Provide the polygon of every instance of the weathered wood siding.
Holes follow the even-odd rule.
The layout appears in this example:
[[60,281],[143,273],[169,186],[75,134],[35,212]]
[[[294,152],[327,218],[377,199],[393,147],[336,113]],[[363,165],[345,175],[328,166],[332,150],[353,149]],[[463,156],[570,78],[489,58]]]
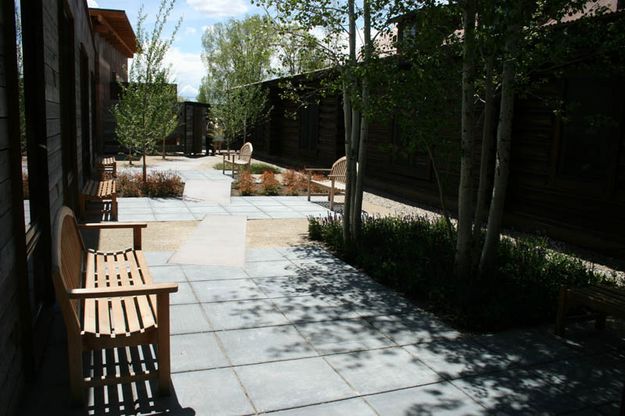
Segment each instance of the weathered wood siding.
[[[610,116],[617,125],[611,129],[611,148],[605,152],[604,163],[610,167],[601,179],[594,182],[563,180],[558,175],[558,164],[563,153],[558,144],[561,139],[561,123],[544,103],[564,98],[559,80],[545,85],[530,98],[517,100],[514,121],[510,183],[506,203],[505,225],[527,231],[545,233],[557,239],[625,258],[625,109],[621,98],[625,95],[625,79],[615,79],[611,81],[613,92],[603,94],[600,100],[608,100],[607,108],[614,108]],[[319,118],[319,140],[316,152],[302,151],[299,145],[301,137],[297,118],[293,120],[284,115],[296,111],[295,105],[280,99],[278,82],[268,82],[273,110],[267,123],[258,128],[254,137],[256,157],[298,168],[306,166],[329,166],[335,159],[344,154],[341,97],[324,98],[320,103]],[[414,155],[410,163],[402,162],[393,155],[394,138],[393,121],[371,123],[368,145],[366,175],[365,183],[369,190],[440,208],[440,198],[431,164],[425,154]],[[452,151],[438,152],[435,144],[433,152],[443,184],[446,203],[453,215],[456,209],[459,178],[459,154]],[[459,113],[442,126],[438,134],[441,141],[455,141],[459,136]],[[589,90],[593,91],[593,83],[601,84],[606,82],[585,74]],[[479,154],[481,132],[477,131],[476,158]]]
[[115,84],[119,81],[124,82],[128,82],[128,74],[127,70],[128,60],[118,49],[114,47],[105,39],[101,35],[96,33],[94,36],[94,40],[97,52],[97,68],[98,78],[97,89],[96,134],[97,141],[102,144],[97,150],[104,153],[113,153],[117,151],[118,144],[115,137],[115,121],[111,111],[112,107],[118,100],[117,94],[119,90]]
[[24,278],[25,258],[24,253],[25,239],[23,217],[19,139],[18,112],[15,104],[18,100],[14,16],[14,5],[12,0],[5,0],[0,7],[0,230],[0,307],[0,415],[14,414],[25,382],[25,363],[28,358],[24,350],[24,332],[28,331],[29,323],[24,318]]

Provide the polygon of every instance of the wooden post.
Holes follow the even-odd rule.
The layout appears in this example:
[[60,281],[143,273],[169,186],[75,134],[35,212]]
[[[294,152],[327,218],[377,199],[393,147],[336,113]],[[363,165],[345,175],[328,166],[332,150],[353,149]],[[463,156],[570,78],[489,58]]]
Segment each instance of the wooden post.
[[566,315],[568,310],[568,289],[564,288],[560,288],[560,295],[557,315],[555,329],[555,334],[559,336],[564,336]]
[[158,390],[159,395],[169,396],[170,392],[170,374],[171,370],[170,355],[170,339],[169,335],[170,331],[169,312],[169,293],[159,293],[157,296],[157,314],[158,330],[157,339],[158,343],[157,347],[158,367],[158,381],[159,385]]

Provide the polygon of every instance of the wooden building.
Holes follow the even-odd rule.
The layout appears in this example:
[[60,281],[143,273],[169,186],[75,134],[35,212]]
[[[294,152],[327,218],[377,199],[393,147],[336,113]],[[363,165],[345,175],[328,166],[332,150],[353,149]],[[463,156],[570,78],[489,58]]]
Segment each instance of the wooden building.
[[[101,148],[110,85],[115,78],[127,79],[124,64],[134,50],[134,36],[123,12],[101,10],[90,13],[85,0],[20,0],[23,53],[23,66],[19,65],[16,50],[15,0],[3,0],[0,4],[0,202],[0,349],[0,415],[14,415],[25,383],[38,368],[49,331],[52,314],[53,293],[51,285],[51,227],[61,205],[76,208],[79,189],[92,171],[94,153]],[[23,76],[25,124],[25,141],[20,142],[20,124],[18,79]]]
[[[546,234],[556,239],[625,259],[625,100],[625,77],[577,71],[572,67],[564,76],[552,78],[536,95],[544,99],[518,98],[515,107],[510,183],[506,201],[505,226],[521,230]],[[254,157],[298,168],[307,167],[329,167],[334,160],[344,155],[343,116],[340,96],[323,97],[318,103],[300,107],[284,99],[281,87],[284,80],[266,81],[272,110],[268,121],[253,131]],[[430,160],[422,148],[408,153],[398,150],[399,129],[396,120],[371,123],[368,144],[365,184],[368,190],[404,199],[420,205],[439,207],[439,194]],[[459,155],[438,165],[443,180],[447,205],[453,212],[456,208],[459,179]],[[439,136],[449,136],[451,126],[459,143],[460,120],[458,96],[456,117],[440,128]],[[559,118],[547,103],[562,100],[568,111],[566,120]],[[301,76],[290,79],[291,84],[309,84],[312,91],[317,80]],[[625,18],[622,12],[611,18]]]

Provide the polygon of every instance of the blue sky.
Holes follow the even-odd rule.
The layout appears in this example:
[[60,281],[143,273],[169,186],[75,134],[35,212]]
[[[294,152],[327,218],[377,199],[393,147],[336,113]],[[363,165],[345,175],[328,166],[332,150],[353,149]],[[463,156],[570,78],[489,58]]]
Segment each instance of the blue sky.
[[[190,100],[195,100],[200,81],[205,71],[201,59],[202,47],[201,40],[202,34],[208,26],[233,18],[240,18],[246,15],[261,13],[261,10],[250,4],[249,0],[177,0],[175,7],[169,20],[169,27],[166,35],[170,34],[176,21],[182,16],[183,21],[173,45],[167,57],[167,61],[172,65],[173,74],[178,85],[178,94]],[[136,25],[138,11],[142,3],[138,0],[87,0],[90,7],[125,10],[133,29]],[[148,16],[148,26],[150,27],[156,15],[160,1],[156,0],[144,0],[143,4]]]

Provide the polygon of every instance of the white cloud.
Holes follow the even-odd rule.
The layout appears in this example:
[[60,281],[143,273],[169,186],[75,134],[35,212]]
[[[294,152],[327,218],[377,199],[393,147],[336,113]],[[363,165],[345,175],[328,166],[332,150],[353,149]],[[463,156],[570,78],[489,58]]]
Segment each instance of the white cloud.
[[195,10],[205,14],[211,17],[225,17],[238,16],[244,14],[249,10],[249,6],[247,0],[186,0],[187,5],[188,5]]
[[187,84],[188,85],[181,86],[183,87],[178,86],[178,95],[184,97],[189,100],[195,101],[196,98],[199,92],[198,88],[195,87]]
[[171,65],[172,73],[178,86],[178,94],[190,99],[195,99],[201,80],[205,73],[205,68],[200,53],[191,53],[183,52],[179,49],[175,47],[171,47],[168,52],[165,58],[165,63]]
[[186,36],[187,35],[192,35],[197,33],[197,29],[194,27],[186,27],[184,32]]
[[96,0],[87,0],[88,7],[91,8],[97,8],[99,7],[98,4]]

